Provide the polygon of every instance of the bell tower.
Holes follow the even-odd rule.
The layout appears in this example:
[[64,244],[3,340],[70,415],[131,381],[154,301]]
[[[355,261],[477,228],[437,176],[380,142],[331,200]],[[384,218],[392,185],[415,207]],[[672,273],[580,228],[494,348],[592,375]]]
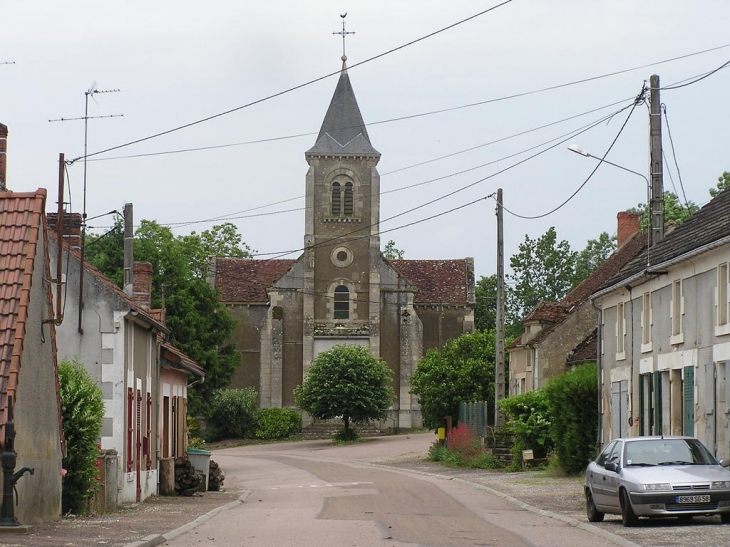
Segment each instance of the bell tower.
[[309,167],[306,177],[306,212],[305,216],[303,310],[305,324],[303,345],[304,373],[319,352],[339,343],[354,343],[368,345],[375,356],[379,355],[380,245],[379,237],[380,181],[376,167],[381,154],[372,146],[352,88],[343,53],[342,68],[336,88],[315,143],[305,154]]

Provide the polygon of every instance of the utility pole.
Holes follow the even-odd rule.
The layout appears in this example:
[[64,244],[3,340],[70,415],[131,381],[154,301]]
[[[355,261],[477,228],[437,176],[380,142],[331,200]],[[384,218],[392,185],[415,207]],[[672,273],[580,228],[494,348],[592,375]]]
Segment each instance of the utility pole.
[[664,235],[663,192],[663,163],[662,148],[660,86],[658,75],[652,75],[650,79],[650,161],[651,195],[650,212],[651,246],[654,246],[662,240]]
[[505,398],[505,366],[504,343],[504,253],[503,220],[503,196],[501,187],[497,192],[497,205],[496,209],[497,223],[497,284],[496,307],[496,348],[495,371],[495,428],[504,425],[505,418],[499,407],[498,403]]
[[133,296],[133,261],[134,263],[133,246],[134,237],[133,230],[133,206],[131,202],[124,204],[124,250],[123,273],[123,290],[131,299]]

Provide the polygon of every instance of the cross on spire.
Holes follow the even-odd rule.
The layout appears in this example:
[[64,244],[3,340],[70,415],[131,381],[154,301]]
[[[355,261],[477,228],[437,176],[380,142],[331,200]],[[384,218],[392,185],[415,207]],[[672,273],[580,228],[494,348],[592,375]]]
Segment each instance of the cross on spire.
[[345,42],[346,36],[352,34],[356,33],[353,31],[345,31],[345,17],[347,16],[347,12],[343,14],[339,14],[342,19],[342,30],[338,32],[332,32],[333,35],[342,35],[343,50],[342,61],[344,62],[347,60],[345,48]]

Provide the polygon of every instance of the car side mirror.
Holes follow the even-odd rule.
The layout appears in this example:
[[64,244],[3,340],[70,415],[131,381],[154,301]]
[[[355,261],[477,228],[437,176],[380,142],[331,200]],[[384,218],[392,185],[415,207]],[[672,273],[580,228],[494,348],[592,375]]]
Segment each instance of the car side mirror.
[[726,467],[730,467],[730,459],[724,458],[719,460],[719,464],[723,467],[728,468]]
[[619,469],[618,463],[615,461],[610,461],[605,464],[605,469],[609,471],[616,472],[618,472],[618,467]]

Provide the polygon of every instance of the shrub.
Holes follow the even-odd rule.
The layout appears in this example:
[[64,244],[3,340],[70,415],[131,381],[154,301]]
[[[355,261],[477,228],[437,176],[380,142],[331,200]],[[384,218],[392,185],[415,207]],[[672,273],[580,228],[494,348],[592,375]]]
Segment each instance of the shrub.
[[534,390],[502,400],[498,404],[507,417],[507,427],[515,436],[515,441],[512,450],[512,465],[510,470],[521,470],[522,458],[522,450],[533,449],[535,458],[546,458],[554,446],[551,434],[551,426],[548,400],[543,390]]
[[63,460],[63,467],[67,472],[63,479],[62,488],[62,513],[87,514],[89,501],[97,485],[96,462],[99,452],[99,441],[104,414],[104,405],[102,392],[79,362],[75,359],[73,361],[63,360],[58,367],[64,436],[66,443],[66,456]]
[[479,438],[474,434],[466,424],[460,423],[451,430],[444,445],[436,443],[429,450],[428,457],[430,461],[440,462],[451,467],[461,467],[485,469],[498,469],[502,464],[490,453],[484,449]]
[[352,428],[343,428],[335,433],[333,437],[335,442],[352,442],[358,439],[359,437],[356,431]]
[[300,432],[302,427],[302,421],[301,416],[296,410],[285,408],[266,408],[258,410],[256,414],[256,427],[254,435],[256,439],[270,439],[285,438]]
[[598,401],[596,369],[595,364],[585,364],[568,373],[551,379],[544,389],[549,405],[551,421],[551,436],[555,441],[556,451],[560,464],[567,473],[572,474],[580,473],[594,457],[598,419],[597,405]]
[[219,438],[227,437],[231,438],[243,438],[253,435],[255,428],[255,418],[257,393],[252,387],[243,389],[225,389],[215,391],[211,402],[211,422],[214,432],[214,437]]

